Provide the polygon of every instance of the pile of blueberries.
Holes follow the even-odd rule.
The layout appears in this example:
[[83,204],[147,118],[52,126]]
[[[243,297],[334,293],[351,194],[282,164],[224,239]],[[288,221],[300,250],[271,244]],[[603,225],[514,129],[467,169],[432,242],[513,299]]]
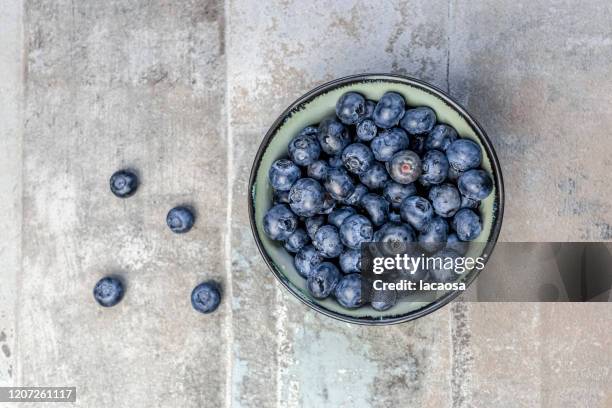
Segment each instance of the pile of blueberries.
[[[211,313],[217,309],[221,300],[221,294],[219,286],[215,281],[207,281],[196,286],[191,293],[191,302],[194,309],[202,313]],[[124,286],[121,277],[117,276],[106,276],[98,281],[94,287],[93,294],[95,299],[101,306],[108,307],[114,306],[122,300],[124,293]],[[110,180],[110,188],[112,193],[119,198],[127,198],[132,196],[136,191],[138,187],[138,178],[136,174],[129,170],[121,170],[114,173]],[[195,220],[193,212],[190,208],[183,206],[172,208],[168,213],[166,219],[166,223],[172,232],[179,234],[186,233],[193,227]]]
[[[482,153],[480,146],[472,140],[459,137],[455,129],[438,121],[435,112],[427,106],[407,108],[404,98],[396,92],[386,92],[378,102],[366,99],[357,92],[346,92],[337,102],[335,116],[300,131],[288,144],[288,158],[276,160],[269,170],[269,181],[274,190],[274,203],[264,216],[264,231],[269,238],[284,242],[284,248],[293,254],[296,271],[307,281],[308,290],[314,298],[323,299],[333,295],[340,305],[350,309],[362,306],[361,285],[361,244],[368,242],[400,243],[416,242],[426,254],[464,255],[470,242],[481,234],[482,224],[478,210],[480,202],[492,193],[493,182],[489,174],[481,169]],[[374,301],[370,304],[377,310],[386,310],[394,304]]]

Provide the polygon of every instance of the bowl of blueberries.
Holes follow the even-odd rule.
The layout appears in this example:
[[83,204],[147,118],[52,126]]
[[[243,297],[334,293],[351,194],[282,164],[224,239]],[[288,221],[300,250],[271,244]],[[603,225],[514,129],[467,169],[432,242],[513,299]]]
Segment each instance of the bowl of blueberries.
[[[256,155],[250,178],[249,211],[252,231],[261,254],[272,272],[289,291],[307,305],[328,316],[347,322],[371,325],[391,324],[412,320],[430,313],[448,303],[460,293],[454,290],[432,300],[368,301],[362,294],[362,244],[373,242],[408,242],[418,246],[427,254],[441,253],[489,258],[500,232],[503,214],[504,193],[501,169],[492,144],[479,124],[456,102],[443,92],[419,80],[390,74],[364,74],[338,79],[320,86],[301,97],[285,110],[268,131]],[[461,278],[469,285],[480,272],[473,270]]]

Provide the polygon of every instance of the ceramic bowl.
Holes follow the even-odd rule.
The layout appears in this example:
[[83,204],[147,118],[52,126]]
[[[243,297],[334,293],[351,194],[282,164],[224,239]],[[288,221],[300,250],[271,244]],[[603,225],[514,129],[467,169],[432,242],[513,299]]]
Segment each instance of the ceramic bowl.
[[[451,301],[460,292],[449,292],[433,301],[400,302],[389,310],[381,312],[367,306],[352,310],[346,310],[333,299],[318,300],[309,295],[305,281],[297,272],[293,264],[293,256],[284,249],[281,243],[270,240],[263,232],[263,217],[272,204],[273,191],[267,177],[270,166],[277,159],[287,157],[288,142],[304,127],[318,124],[321,120],[334,114],[336,102],[343,93],[350,91],[359,92],[368,99],[377,100],[387,91],[399,92],[406,99],[407,107],[428,106],[435,111],[439,122],[448,124],[455,128],[461,137],[473,140],[482,147],[483,155],[482,167],[492,175],[494,182],[494,192],[479,205],[484,228],[477,243],[471,246],[467,256],[484,256],[486,260],[493,249],[501,228],[503,212],[504,196],[502,174],[493,146],[482,128],[470,114],[455,101],[439,89],[416,79],[388,74],[364,74],[338,79],[324,84],[310,91],[291,104],[273,124],[265,136],[257,152],[251,172],[249,184],[249,212],[252,231],[260,252],[271,271],[290,292],[305,304],[323,314],[347,322],[371,325],[381,325],[397,323],[416,319],[434,311]],[[476,278],[479,271],[475,270],[463,277],[468,285]]]

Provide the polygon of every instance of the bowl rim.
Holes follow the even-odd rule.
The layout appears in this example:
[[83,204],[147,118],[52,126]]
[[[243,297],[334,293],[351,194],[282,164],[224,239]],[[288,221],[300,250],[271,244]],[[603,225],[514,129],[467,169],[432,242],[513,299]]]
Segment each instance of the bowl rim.
[[[366,80],[400,82],[416,87],[441,99],[462,116],[474,131],[486,150],[490,161],[496,188],[496,207],[494,212],[495,218],[490,235],[483,250],[483,255],[486,255],[485,264],[494,249],[502,227],[504,208],[504,183],[498,157],[488,136],[482,127],[467,111],[464,107],[445,92],[435,86],[421,80],[404,75],[384,73],[365,73],[345,76],[319,85],[301,96],[288,106],[277,118],[269,128],[259,146],[251,168],[247,194],[250,225],[257,247],[267,266],[277,279],[292,295],[311,308],[327,316],[343,322],[371,326],[384,326],[411,321],[432,313],[448,304],[463,292],[457,291],[451,292],[436,300],[420,308],[403,315],[389,318],[373,318],[353,317],[336,313],[296,293],[287,280],[276,268],[266,251],[257,232],[255,217],[254,194],[254,189],[256,178],[262,158],[269,144],[279,128],[293,112],[302,105],[323,93],[345,85]],[[466,282],[467,289],[477,277],[482,270],[476,270]]]

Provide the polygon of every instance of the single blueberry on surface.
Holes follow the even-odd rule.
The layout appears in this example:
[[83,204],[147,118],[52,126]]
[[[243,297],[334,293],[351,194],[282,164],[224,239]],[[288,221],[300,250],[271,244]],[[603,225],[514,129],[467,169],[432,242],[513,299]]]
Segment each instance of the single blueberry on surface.
[[448,223],[442,218],[436,215],[425,227],[418,237],[418,241],[421,248],[430,253],[435,252],[445,247],[447,241],[448,231],[449,230]]
[[425,143],[425,148],[428,150],[435,149],[445,152],[452,142],[453,142],[458,138],[457,133],[454,128],[444,124],[440,124],[435,126],[427,136]]
[[114,306],[120,302],[124,294],[124,288],[122,282],[118,278],[112,277],[104,277],[98,281],[94,287],[93,292],[94,298],[101,306],[108,307]]
[[307,278],[312,275],[312,273],[317,266],[322,262],[323,258],[319,252],[315,249],[313,245],[306,245],[301,249],[299,250],[294,258],[294,265],[297,271],[303,278]]
[[458,139],[450,144],[446,151],[447,158],[451,167],[459,172],[463,172],[480,166],[482,159],[482,152],[479,145],[473,141],[468,139]]
[[264,216],[263,225],[265,234],[271,239],[276,240],[286,240],[296,231],[298,224],[298,218],[289,208],[286,204],[277,204],[268,210]]
[[334,209],[336,205],[336,201],[327,191],[324,196],[323,206],[322,207],[318,214],[321,214],[326,215],[331,213]]
[[343,221],[348,217],[355,214],[355,210],[351,207],[342,207],[336,209],[329,214],[328,219],[329,224],[333,225],[338,228],[342,225]]
[[478,209],[480,205],[480,201],[469,198],[464,196],[462,196],[461,201],[461,208]]
[[303,228],[298,228],[287,238],[285,242],[284,247],[288,252],[296,253],[306,245],[310,242],[307,232]]
[[361,273],[361,249],[347,249],[340,255],[339,260],[339,264],[341,269],[343,273],[347,274],[352,273]]
[[475,200],[483,200],[491,194],[493,187],[493,181],[486,171],[478,169],[472,169],[474,170],[469,170],[459,177],[457,185],[460,191],[465,197]]
[[121,170],[116,172],[111,176],[110,181],[110,188],[112,193],[116,196],[120,198],[126,198],[132,196],[136,192],[138,185],[138,179],[135,173],[131,171],[127,170]]
[[362,297],[362,290],[361,275],[356,273],[344,275],[337,284],[335,288],[334,294],[339,304],[346,308],[351,309],[358,308],[363,304]]
[[443,217],[451,217],[460,209],[461,203],[461,196],[458,190],[454,185],[447,183],[439,185],[436,185],[431,188],[429,192],[429,199],[433,206],[435,213]]
[[179,206],[172,209],[168,212],[166,220],[168,227],[175,233],[185,233],[189,231],[193,227],[195,220],[194,216],[192,212],[189,208],[183,206]]
[[441,283],[448,283],[457,280],[461,275],[454,270],[455,260],[461,256],[451,249],[445,248],[432,255],[432,258],[440,259],[439,261],[433,262],[429,272],[430,281]]
[[325,216],[323,215],[314,215],[316,216],[306,218],[304,222],[305,224],[307,233],[310,239],[313,240],[316,232],[321,226],[325,224]]
[[408,184],[412,183],[418,179],[422,171],[422,166],[421,161],[418,155],[412,151],[408,150],[396,152],[386,164],[387,171],[392,179],[396,182],[402,184]]
[[324,225],[318,229],[313,240],[313,245],[324,258],[334,258],[340,255],[343,249],[343,247],[338,230],[335,226],[329,225]]
[[368,214],[371,221],[373,225],[378,226],[382,225],[388,220],[389,208],[389,202],[379,195],[371,193],[364,195],[361,201],[361,205]]
[[440,151],[435,149],[433,150],[429,150],[424,156],[422,162],[422,172],[419,178],[420,183],[424,186],[428,186],[442,183],[448,177],[449,164],[446,155]]
[[269,171],[268,176],[270,184],[275,190],[284,191],[288,191],[295,182],[300,178],[301,172],[298,166],[290,160],[284,159],[274,161]]
[[366,194],[368,193],[368,191],[367,187],[362,184],[357,184],[355,185],[355,189],[354,191],[350,196],[343,200],[341,200],[342,203],[347,205],[356,206],[360,205],[361,198]]
[[405,129],[410,134],[424,134],[430,132],[436,123],[436,114],[430,107],[419,107],[412,109],[406,111],[400,122],[401,127]]
[[[317,139],[318,131],[313,127],[306,128],[299,134],[290,141],[288,148],[288,152],[291,159],[294,163],[300,166],[307,166],[309,165],[319,158],[321,151],[321,147]],[[307,129],[314,129],[312,132],[303,133]]]
[[273,194],[273,203],[276,204],[288,204],[289,202],[289,191],[283,191],[275,190]]
[[354,143],[349,145],[343,150],[342,157],[342,161],[346,169],[353,174],[360,175],[369,169],[374,162],[374,155],[369,147],[360,143]]
[[334,199],[339,200],[347,199],[355,190],[355,186],[352,179],[348,173],[344,168],[330,168],[327,173],[324,180],[324,186]]
[[409,145],[409,139],[405,131],[397,127],[381,131],[374,139],[373,139],[370,146],[376,160],[381,161],[389,161],[396,152],[407,149]]
[[310,178],[303,178],[296,181],[290,190],[289,197],[289,204],[293,212],[299,216],[306,217],[312,216],[320,212],[323,208],[325,197],[325,191],[319,182]]
[[393,209],[399,209],[403,200],[408,196],[415,195],[417,191],[416,187],[413,183],[405,184],[401,184],[393,181],[389,181],[384,185],[383,196],[390,204]]
[[433,208],[430,202],[426,199],[420,196],[414,195],[415,196],[410,196],[404,199],[400,206],[400,217],[418,231],[423,230],[433,217]]
[[455,215],[452,221],[452,226],[456,233],[458,238],[463,241],[471,241],[477,238],[480,234],[482,230],[482,225],[479,217],[472,209],[460,209]]
[[357,123],[366,116],[366,101],[364,97],[358,93],[354,92],[347,92],[339,98],[336,104],[336,114],[342,123],[349,125],[353,125]]
[[360,249],[361,243],[371,241],[373,237],[373,230],[372,223],[364,215],[356,214],[346,218],[340,228],[340,236],[343,244],[352,249]]
[[340,279],[341,274],[335,265],[329,262],[323,262],[318,265],[307,279],[307,286],[312,296],[318,299],[323,299],[329,296],[336,287]]
[[405,100],[400,94],[393,92],[386,92],[377,103],[372,116],[376,125],[377,126],[384,129],[390,128],[398,125],[405,112]]
[[329,166],[327,162],[323,160],[317,160],[309,165],[307,168],[307,176],[316,180],[322,181],[327,173]]
[[368,171],[361,174],[359,178],[362,184],[368,188],[373,190],[382,189],[387,181],[389,180],[389,175],[384,165],[378,162],[374,162]]
[[214,282],[205,282],[196,286],[191,293],[191,302],[194,309],[199,312],[206,314],[214,312],[219,306],[221,299],[221,294],[218,285]]
[[357,125],[356,130],[357,139],[364,142],[369,142],[377,135],[378,129],[375,124],[371,119],[364,119]]
[[323,151],[329,155],[339,155],[350,142],[350,137],[347,129],[344,124],[332,118],[329,118],[322,121],[319,126],[318,140]]
[[464,255],[467,253],[469,246],[468,242],[461,241],[455,233],[452,233],[448,235],[447,241],[446,248],[454,251],[460,255]]

